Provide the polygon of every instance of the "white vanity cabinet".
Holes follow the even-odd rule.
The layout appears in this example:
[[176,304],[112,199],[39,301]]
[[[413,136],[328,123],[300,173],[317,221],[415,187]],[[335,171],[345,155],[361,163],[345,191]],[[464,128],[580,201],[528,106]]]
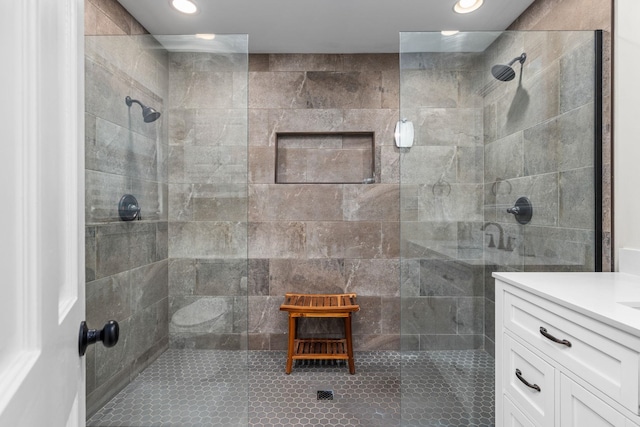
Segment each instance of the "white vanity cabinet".
[[496,426],[567,427],[591,427],[608,426],[625,427],[640,426],[640,277],[618,273],[495,273],[496,281]]

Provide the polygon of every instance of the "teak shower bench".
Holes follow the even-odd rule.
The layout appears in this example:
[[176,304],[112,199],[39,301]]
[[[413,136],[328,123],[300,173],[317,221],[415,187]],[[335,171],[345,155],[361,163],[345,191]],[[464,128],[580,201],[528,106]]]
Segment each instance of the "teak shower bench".
[[[351,314],[358,311],[359,307],[356,303],[356,293],[340,294],[308,294],[286,293],[284,303],[280,306],[280,311],[287,311],[289,315],[288,353],[285,373],[291,374],[293,359],[320,359],[347,360],[350,374],[355,374],[351,327]],[[327,317],[344,319],[344,339],[334,339],[316,338],[304,339],[296,337],[296,322],[298,317],[311,317],[318,318]]]

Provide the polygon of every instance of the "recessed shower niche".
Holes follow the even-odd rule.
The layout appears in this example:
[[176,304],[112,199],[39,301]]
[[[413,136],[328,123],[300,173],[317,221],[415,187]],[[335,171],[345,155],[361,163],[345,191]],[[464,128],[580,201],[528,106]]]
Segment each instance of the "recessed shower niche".
[[275,182],[295,184],[306,183],[374,183],[375,132],[331,132],[287,133],[283,132],[276,135],[276,173]]

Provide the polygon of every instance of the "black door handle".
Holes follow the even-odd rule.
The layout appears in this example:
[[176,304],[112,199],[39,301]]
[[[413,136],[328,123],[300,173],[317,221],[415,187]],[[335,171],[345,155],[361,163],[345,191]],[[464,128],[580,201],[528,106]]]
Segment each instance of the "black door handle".
[[84,356],[88,346],[94,344],[98,341],[101,341],[105,347],[112,347],[117,344],[119,337],[119,324],[114,320],[109,320],[101,330],[89,329],[85,321],[81,321],[79,336],[79,352],[80,356]]

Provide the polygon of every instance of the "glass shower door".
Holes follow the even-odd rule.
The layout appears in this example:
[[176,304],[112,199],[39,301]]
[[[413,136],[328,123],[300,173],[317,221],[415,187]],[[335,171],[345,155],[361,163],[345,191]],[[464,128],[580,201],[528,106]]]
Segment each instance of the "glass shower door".
[[[493,425],[494,389],[493,360],[494,334],[493,271],[595,271],[598,267],[600,218],[599,213],[600,146],[597,32],[501,32],[459,33],[448,36],[439,33],[400,33],[400,121],[413,124],[413,142],[405,136],[400,149],[401,243],[402,425]],[[528,212],[526,202],[533,206]]]

